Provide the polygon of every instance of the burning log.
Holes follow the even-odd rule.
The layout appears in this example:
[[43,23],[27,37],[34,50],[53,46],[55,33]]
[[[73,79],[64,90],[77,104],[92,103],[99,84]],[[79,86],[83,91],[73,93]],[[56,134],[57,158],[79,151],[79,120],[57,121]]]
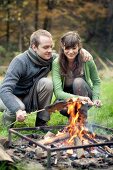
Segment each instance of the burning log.
[[55,134],[49,131],[48,131],[44,137],[45,140],[49,138],[55,137]]
[[51,144],[55,142],[58,142],[62,140],[68,139],[70,135],[68,134],[70,133],[62,133],[58,134],[53,137],[54,136],[46,138],[37,142],[41,143],[39,144],[45,144],[43,145]]

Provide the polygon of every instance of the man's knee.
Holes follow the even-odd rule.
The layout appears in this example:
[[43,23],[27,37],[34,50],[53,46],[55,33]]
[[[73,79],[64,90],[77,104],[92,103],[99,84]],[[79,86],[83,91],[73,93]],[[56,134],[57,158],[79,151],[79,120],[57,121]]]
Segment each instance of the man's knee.
[[48,91],[48,92],[52,92],[53,90],[53,84],[51,79],[49,78],[43,78],[39,80],[39,84],[37,88],[40,86],[41,91],[43,89],[44,89]]

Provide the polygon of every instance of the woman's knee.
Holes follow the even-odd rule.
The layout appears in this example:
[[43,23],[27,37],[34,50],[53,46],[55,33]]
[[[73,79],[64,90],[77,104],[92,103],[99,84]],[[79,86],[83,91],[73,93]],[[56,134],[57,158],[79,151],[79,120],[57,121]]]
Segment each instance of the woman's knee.
[[78,85],[80,86],[84,85],[85,80],[81,78],[75,78],[73,82],[73,85],[77,85],[76,86]]
[[84,79],[80,78],[76,78],[73,83],[73,90],[74,94],[84,96],[90,96],[88,97],[92,96],[89,94],[92,94],[91,90],[89,86]]
[[85,90],[85,80],[84,80],[81,78],[76,78],[75,80],[74,78],[73,86],[73,90],[74,94],[81,95],[83,95],[83,91]]

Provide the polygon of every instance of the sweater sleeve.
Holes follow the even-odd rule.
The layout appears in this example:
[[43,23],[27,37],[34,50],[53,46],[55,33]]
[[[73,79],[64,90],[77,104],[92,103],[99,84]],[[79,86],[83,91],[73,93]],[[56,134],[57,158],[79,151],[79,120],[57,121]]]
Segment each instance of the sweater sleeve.
[[95,63],[93,60],[88,62],[89,68],[90,80],[91,78],[92,84],[92,89],[93,93],[92,100],[94,100],[99,99],[100,95],[100,86],[101,82],[99,77],[97,68]]
[[63,91],[63,86],[62,77],[60,73],[60,68],[58,60],[58,58],[57,58],[53,61],[52,68],[52,78],[53,82],[54,92],[56,99],[63,99],[72,98],[76,98],[79,96],[76,95],[72,95],[74,94],[67,93]]
[[10,64],[7,71],[4,79],[0,87],[0,97],[5,105],[10,111],[11,113],[15,114],[17,110],[18,111],[20,109],[20,105],[18,103],[15,99],[15,97],[13,93],[13,91],[16,85],[24,72],[24,68],[25,68],[24,64],[22,64],[22,62],[18,59],[20,58],[14,58]]

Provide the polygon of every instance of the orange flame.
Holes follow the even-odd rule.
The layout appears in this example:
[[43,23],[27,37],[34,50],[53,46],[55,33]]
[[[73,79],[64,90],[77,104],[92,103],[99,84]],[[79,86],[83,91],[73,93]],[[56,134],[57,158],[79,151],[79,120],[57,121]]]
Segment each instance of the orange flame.
[[88,134],[88,138],[90,135],[92,139],[95,136],[92,134],[88,133],[88,129],[85,126],[86,118],[83,113],[80,113],[80,109],[82,105],[82,104],[79,100],[73,101],[75,100],[71,99],[71,102],[68,103],[68,114],[70,115],[69,122],[69,126],[68,124],[67,129],[70,135],[70,139],[68,140],[68,144],[72,144],[74,143],[74,139],[75,137],[79,137],[83,144],[84,141],[86,143],[87,140],[83,137],[85,135],[83,134]]

